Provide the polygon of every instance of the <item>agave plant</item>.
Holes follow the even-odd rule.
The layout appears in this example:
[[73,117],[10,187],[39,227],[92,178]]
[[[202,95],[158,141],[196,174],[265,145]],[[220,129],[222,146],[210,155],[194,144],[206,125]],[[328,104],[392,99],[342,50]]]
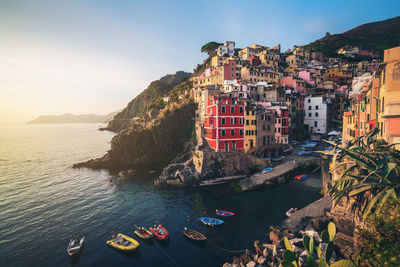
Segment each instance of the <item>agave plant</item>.
[[314,241],[312,237],[306,236],[308,235],[303,236],[303,245],[307,252],[307,257],[306,262],[301,262],[299,252],[295,253],[289,240],[285,236],[284,241],[285,247],[286,249],[282,255],[283,259],[280,264],[284,267],[297,267],[301,266],[320,267],[353,267],[355,266],[351,261],[347,260],[342,260],[332,263],[330,266],[329,263],[334,251],[334,241],[336,234],[336,225],[331,221],[328,225],[328,229],[323,231],[321,235],[322,242],[327,244],[323,252],[321,248],[317,247],[316,248],[318,259],[314,258]]
[[[339,146],[336,144],[328,141],[324,141],[334,146],[332,153],[332,171],[338,171],[342,175],[332,183],[333,185],[329,192],[332,195],[335,205],[344,197],[354,197],[363,207],[363,216],[364,218],[373,211],[379,212],[385,202],[391,198],[398,199],[400,191],[400,151],[395,149],[396,144],[388,145],[386,142],[375,139],[379,129],[374,128],[367,134],[349,142],[344,146]],[[369,195],[373,198],[364,197]]]

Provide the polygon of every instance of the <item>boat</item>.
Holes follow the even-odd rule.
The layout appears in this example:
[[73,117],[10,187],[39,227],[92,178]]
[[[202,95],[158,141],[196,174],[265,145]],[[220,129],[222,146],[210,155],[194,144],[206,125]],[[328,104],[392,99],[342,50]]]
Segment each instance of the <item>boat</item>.
[[190,229],[184,228],[183,234],[188,238],[192,240],[199,241],[205,241],[207,239],[205,235],[196,231]]
[[235,215],[235,213],[228,211],[220,210],[216,210],[216,214],[221,216],[228,217]]
[[296,208],[291,208],[287,211],[286,212],[286,216],[289,217],[296,212],[297,212],[298,209]]
[[133,251],[137,249],[140,245],[139,242],[134,239],[133,238],[120,233],[116,236],[118,237],[112,238],[113,239],[107,241],[107,245],[108,245],[116,249],[123,251]]
[[273,168],[269,167],[268,167],[264,169],[263,168],[262,173],[267,173],[273,170]]
[[207,217],[200,217],[199,220],[204,224],[210,226],[215,226],[220,225],[224,223],[224,221],[219,219]]
[[287,154],[291,154],[289,153],[293,152],[293,147],[289,147],[289,148],[284,149],[282,152],[287,155]]
[[79,254],[80,251],[82,250],[84,241],[85,238],[83,237],[76,236],[70,240],[68,245],[67,250],[69,256],[73,256]]
[[150,227],[149,229],[153,232],[154,236],[159,240],[165,240],[169,238],[169,234],[167,230],[160,224],[158,225],[154,225],[154,227]]
[[283,156],[279,156],[281,157],[273,158],[270,160],[273,162],[277,162],[282,161],[284,157]]
[[147,229],[144,227],[138,227],[135,225],[136,226],[136,230],[134,232],[138,237],[144,240],[148,240],[152,238],[153,236],[153,232],[152,232],[148,229]]
[[308,175],[304,174],[302,174],[295,176],[294,179],[301,181],[302,181],[308,178]]
[[300,150],[298,153],[299,156],[307,156],[312,154],[313,152],[312,151]]

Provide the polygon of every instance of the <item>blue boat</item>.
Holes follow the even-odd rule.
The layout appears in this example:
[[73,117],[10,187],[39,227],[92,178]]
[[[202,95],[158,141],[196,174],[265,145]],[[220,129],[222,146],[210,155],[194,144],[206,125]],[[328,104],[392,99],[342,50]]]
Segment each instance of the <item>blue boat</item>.
[[209,226],[213,226],[220,225],[224,223],[224,221],[219,219],[207,217],[200,217],[199,220],[204,224]]
[[268,167],[264,169],[263,168],[262,173],[267,173],[273,170],[273,168],[269,167]]

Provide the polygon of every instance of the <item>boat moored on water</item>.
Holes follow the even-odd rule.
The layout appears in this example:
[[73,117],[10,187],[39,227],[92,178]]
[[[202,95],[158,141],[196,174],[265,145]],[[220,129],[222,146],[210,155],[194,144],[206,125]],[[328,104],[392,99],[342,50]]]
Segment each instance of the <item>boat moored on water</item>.
[[270,160],[273,162],[279,162],[283,160],[284,158],[284,156],[279,156],[281,157],[273,158]]
[[123,251],[133,251],[137,249],[140,245],[139,242],[134,239],[133,238],[120,233],[114,238],[111,238],[113,239],[107,241],[107,245],[108,245],[116,249]]
[[144,240],[148,240],[152,238],[154,236],[153,232],[148,229],[144,227],[138,227],[135,225],[136,226],[136,230],[134,232],[138,237]]
[[286,212],[286,216],[289,217],[293,214],[297,212],[299,210],[296,208],[291,208],[287,211]]
[[201,217],[199,218],[200,222],[201,222],[206,225],[211,226],[215,226],[220,225],[224,223],[224,221],[219,219],[207,217]]
[[235,215],[235,213],[228,211],[220,210],[216,210],[216,214],[221,216],[228,217]]
[[301,174],[294,177],[295,180],[302,181],[308,178],[309,176],[305,174]]
[[273,170],[273,168],[269,167],[268,167],[264,169],[263,168],[262,173],[267,173]]
[[73,256],[79,254],[81,251],[83,247],[84,239],[86,238],[82,237],[76,236],[70,240],[67,248],[67,252],[69,256]]
[[155,227],[152,227],[148,228],[153,232],[154,236],[159,240],[167,240],[169,238],[169,234],[167,230],[160,224],[156,225],[153,226]]
[[205,241],[207,239],[205,235],[196,231],[190,229],[184,228],[183,234],[188,238],[192,240],[199,241]]

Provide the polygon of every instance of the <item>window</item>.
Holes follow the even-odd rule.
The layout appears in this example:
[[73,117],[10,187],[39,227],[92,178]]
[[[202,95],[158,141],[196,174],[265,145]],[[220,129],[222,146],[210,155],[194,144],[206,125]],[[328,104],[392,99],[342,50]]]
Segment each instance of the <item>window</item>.
[[246,115],[249,115],[249,111],[247,109],[246,111]]
[[309,105],[308,110],[311,110],[311,106],[310,107]]
[[239,135],[242,136],[243,136],[243,130],[241,128],[239,131]]
[[264,131],[266,129],[265,125],[263,125],[262,128]]
[[225,136],[225,130],[222,130],[221,133],[222,136]]
[[249,125],[249,120],[246,120],[246,125]]
[[314,127],[318,127],[318,125],[317,121],[314,121]]
[[222,118],[222,120],[221,124],[224,125],[225,123],[225,118]]
[[235,131],[233,130],[229,131],[231,132],[231,136],[234,136],[235,135]]
[[308,103],[311,103],[311,99],[308,99]]
[[317,105],[316,104],[315,109],[318,110],[319,106]]
[[309,115],[310,118],[312,116],[310,112]]
[[271,127],[269,126],[271,125],[267,125],[267,130],[269,131]]
[[278,133],[282,132],[281,131],[281,128],[278,128]]
[[318,117],[318,112],[316,112],[315,115],[315,117]]
[[222,106],[222,113],[225,113],[226,109],[225,106]]
[[240,107],[239,110],[242,115],[243,112],[243,107]]

